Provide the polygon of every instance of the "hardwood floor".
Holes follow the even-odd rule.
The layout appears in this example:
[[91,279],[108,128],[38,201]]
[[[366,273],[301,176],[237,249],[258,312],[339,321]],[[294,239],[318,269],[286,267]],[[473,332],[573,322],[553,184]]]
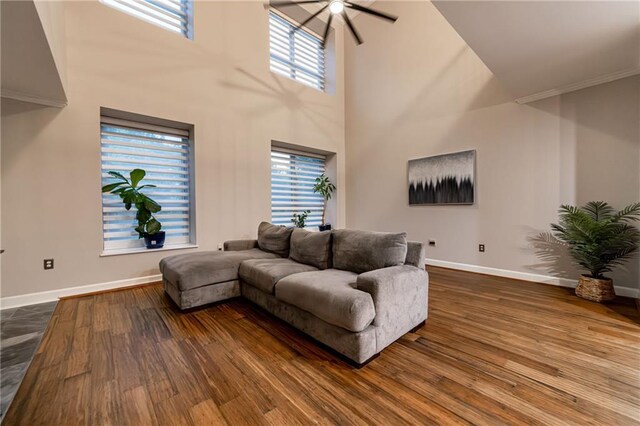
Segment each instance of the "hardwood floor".
[[431,267],[429,319],[424,327],[393,344],[366,367],[358,371],[317,346],[311,339],[241,299],[184,314],[177,311],[164,296],[160,284],[60,301],[43,340],[5,419],[4,425],[141,424],[402,424],[638,424],[640,420],[640,318],[632,300],[622,299],[613,304],[601,305],[579,299],[568,289]]

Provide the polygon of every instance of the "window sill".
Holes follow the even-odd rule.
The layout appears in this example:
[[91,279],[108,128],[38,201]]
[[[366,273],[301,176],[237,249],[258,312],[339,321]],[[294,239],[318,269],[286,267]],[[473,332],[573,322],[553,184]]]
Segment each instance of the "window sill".
[[116,256],[121,255],[133,254],[148,253],[152,253],[165,251],[187,249],[192,249],[200,247],[195,244],[180,244],[178,245],[167,245],[161,248],[157,249],[137,248],[123,249],[119,249],[104,251],[100,254],[100,257]]

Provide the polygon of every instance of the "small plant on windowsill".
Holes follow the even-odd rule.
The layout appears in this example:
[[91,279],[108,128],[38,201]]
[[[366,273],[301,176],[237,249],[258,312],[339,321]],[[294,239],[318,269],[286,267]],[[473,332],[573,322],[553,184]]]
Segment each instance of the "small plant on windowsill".
[[310,210],[306,210],[301,213],[302,214],[294,213],[291,220],[295,227],[300,228],[304,228],[306,224],[306,220],[309,214],[310,214]]
[[637,251],[640,240],[640,230],[631,223],[640,220],[640,203],[634,203],[617,212],[604,201],[589,202],[581,207],[566,205],[561,206],[559,213],[559,224],[551,224],[553,235],[567,247],[574,260],[580,267],[589,272],[580,277],[576,292],[579,297],[599,302],[608,301],[616,298],[612,280],[603,275],[611,271],[613,267],[621,265]]
[[101,191],[117,195],[122,199],[126,210],[130,210],[133,205],[137,209],[136,218],[138,226],[134,228],[140,238],[144,238],[147,249],[163,248],[165,238],[165,232],[161,230],[162,225],[153,214],[161,212],[161,206],[155,201],[140,191],[145,188],[154,188],[156,185],[139,185],[147,173],[141,169],[136,169],[130,172],[128,179],[119,172],[111,171],[107,173],[118,181],[103,186]]
[[322,216],[322,224],[318,226],[320,231],[331,230],[331,224],[325,223],[325,219],[327,204],[336,188],[335,186],[324,173],[315,179],[315,184],[313,189],[314,193],[318,193],[323,197],[324,201]]

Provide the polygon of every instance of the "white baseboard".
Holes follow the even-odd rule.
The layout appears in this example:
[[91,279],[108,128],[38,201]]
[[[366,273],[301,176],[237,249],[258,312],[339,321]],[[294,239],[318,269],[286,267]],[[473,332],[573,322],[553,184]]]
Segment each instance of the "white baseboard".
[[96,292],[104,291],[161,281],[162,275],[158,274],[149,276],[114,281],[54,290],[0,298],[0,310],[41,303],[56,301],[62,297],[74,296]]
[[[575,280],[538,274],[515,271],[475,265],[453,262],[427,258],[425,263],[428,265],[479,273],[540,283],[564,287],[573,288],[577,287],[577,279]],[[635,298],[639,297],[639,290],[630,287],[614,286],[616,294],[621,296]]]

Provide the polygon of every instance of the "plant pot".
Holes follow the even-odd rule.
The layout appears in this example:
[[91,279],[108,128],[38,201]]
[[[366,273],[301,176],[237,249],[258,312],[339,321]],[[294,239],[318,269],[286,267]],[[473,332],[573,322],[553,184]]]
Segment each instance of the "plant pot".
[[147,249],[156,249],[164,247],[165,237],[165,231],[160,231],[152,235],[146,234],[145,233],[144,238]]
[[320,232],[321,231],[331,230],[331,224],[327,224],[323,225],[319,225],[318,227]]
[[579,283],[575,291],[577,296],[591,301],[600,302],[610,301],[616,298],[612,280],[608,278],[601,279],[593,278],[588,276],[582,275],[579,280]]

